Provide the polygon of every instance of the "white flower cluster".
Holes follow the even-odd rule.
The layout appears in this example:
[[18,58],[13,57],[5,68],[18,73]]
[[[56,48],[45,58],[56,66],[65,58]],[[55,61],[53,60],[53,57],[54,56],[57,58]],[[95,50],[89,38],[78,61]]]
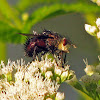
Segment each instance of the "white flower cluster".
[[97,38],[100,38],[100,19],[99,17],[96,21],[96,26],[92,26],[87,24],[85,24],[85,29],[89,34],[93,36],[97,36]]
[[56,98],[55,100],[63,100],[64,98],[64,93],[61,93],[57,92],[57,91],[59,87],[62,82],[66,81],[69,74],[69,69],[67,65],[65,68],[59,67],[57,65],[55,62],[56,61],[50,61],[50,59],[44,58],[46,59],[39,62],[38,60],[37,60],[31,63],[29,63],[26,65],[22,58],[20,63],[20,61],[15,62],[11,62],[9,59],[7,65],[4,64],[4,62],[1,62],[0,67],[0,100],[45,100],[53,100],[55,98]]
[[99,6],[100,6],[100,0],[90,0],[95,3]]
[[[84,83],[84,86],[88,92],[89,95],[92,95],[96,93],[94,92],[97,92],[96,95],[94,95],[95,97],[99,95],[100,93],[100,63],[97,65],[96,66],[92,65],[88,65],[87,59],[86,61],[84,61],[86,65],[86,68],[84,70],[86,73],[86,75],[82,76],[80,80]],[[99,57],[98,56],[98,58],[99,58]]]

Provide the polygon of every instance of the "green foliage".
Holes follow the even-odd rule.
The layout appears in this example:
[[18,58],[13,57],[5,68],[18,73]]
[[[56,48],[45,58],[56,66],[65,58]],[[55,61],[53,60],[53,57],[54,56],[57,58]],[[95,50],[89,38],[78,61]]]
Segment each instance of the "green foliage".
[[11,43],[14,43],[12,42],[16,43],[20,43],[24,40],[21,39],[25,37],[21,37],[23,36],[16,34],[20,32],[18,29],[14,28],[9,25],[5,23],[0,21],[0,40],[4,42],[8,42],[7,41]]
[[[85,2],[81,0],[77,1],[79,2],[69,4],[65,3],[61,3],[60,0],[36,0],[38,1],[30,0],[19,0],[16,5],[13,6],[9,4],[6,0],[1,0],[0,3],[0,41],[14,43],[23,43],[25,39],[23,39],[24,37],[17,34],[17,33],[22,32],[29,33],[32,27],[33,26],[37,23],[44,20],[45,19],[51,18],[56,16],[70,13],[74,12],[81,13],[85,15],[87,15],[87,13],[92,13],[94,15],[100,11],[100,7],[92,3]],[[31,13],[29,13],[30,8],[34,8],[35,6],[37,8],[33,9],[33,12]]]
[[0,3],[0,9],[2,16],[3,19],[5,20],[5,19],[9,21],[14,24],[15,24],[15,27],[20,28],[21,26],[20,25],[21,23],[19,17],[18,19],[18,14],[16,10],[9,5],[6,0],[1,0]]
[[21,0],[16,4],[16,8],[20,9],[18,10],[22,12],[26,10],[35,5],[45,4],[56,3],[54,2],[59,2],[61,0]]

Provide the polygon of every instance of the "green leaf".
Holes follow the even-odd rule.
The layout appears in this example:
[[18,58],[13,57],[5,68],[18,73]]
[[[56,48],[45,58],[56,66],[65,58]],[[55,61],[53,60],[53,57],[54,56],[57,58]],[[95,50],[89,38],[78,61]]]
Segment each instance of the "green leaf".
[[6,23],[7,24],[13,27],[15,27],[12,22],[4,17],[1,13],[0,11],[0,22]]
[[50,6],[45,6],[41,8],[40,8],[31,14],[28,20],[25,25],[24,29],[21,31],[25,32],[26,30],[26,32],[30,30],[32,26],[41,21],[45,19],[54,17],[60,15],[69,13],[73,12],[84,13],[82,14],[90,13],[94,13],[95,15],[95,13],[100,11],[100,7],[92,5],[90,5],[86,3],[77,3],[75,4],[54,4]]
[[[46,5],[40,8],[35,10],[28,18],[26,21],[21,23],[21,22],[18,17],[18,14],[16,14],[16,11],[12,9],[10,5],[5,1],[7,0],[1,0],[0,3],[0,10],[1,14],[0,15],[3,15],[0,18],[0,40],[4,42],[5,42],[23,43],[25,41],[25,37],[15,33],[23,32],[27,33],[31,31],[32,26],[41,21],[45,19],[54,17],[60,15],[67,14],[72,12],[83,13],[85,16],[88,13],[96,14],[97,13],[100,11],[100,7],[99,7],[95,5],[85,3],[81,3],[80,1],[80,3],[66,4],[59,4],[61,3],[50,5]],[[40,0],[36,1],[38,2]]]
[[30,8],[31,6],[43,4],[48,4],[56,2],[59,2],[61,0],[19,0],[19,1],[16,5],[16,6],[19,10],[20,11],[22,12]]
[[0,41],[7,43],[23,43],[25,39],[25,37],[18,34],[16,34],[21,32],[17,29],[13,28],[7,24],[2,22],[0,22]]
[[74,89],[80,94],[80,99],[78,100],[93,100],[89,95],[79,90]]
[[2,15],[4,18],[5,19],[10,20],[8,21],[13,22],[11,23],[17,27],[17,28],[21,29],[21,25],[22,27],[20,19],[18,18],[18,14],[15,9],[10,6],[7,2],[6,0],[0,0],[0,11]]
[[86,13],[84,17],[88,23],[92,25],[96,25],[96,23],[95,22],[97,17],[95,17],[97,16],[91,13],[87,13],[87,15]]

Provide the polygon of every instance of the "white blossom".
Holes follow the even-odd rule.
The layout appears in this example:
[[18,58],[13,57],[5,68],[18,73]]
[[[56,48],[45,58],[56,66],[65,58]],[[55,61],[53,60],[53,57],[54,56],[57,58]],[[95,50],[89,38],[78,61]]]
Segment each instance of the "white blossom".
[[[49,97],[52,95],[54,95],[56,94],[58,89],[60,85],[56,80],[51,80],[50,76],[51,77],[54,77],[52,72],[51,69],[54,71],[55,71],[55,66],[57,70],[58,68],[59,70],[58,72],[62,73],[63,72],[66,70],[64,68],[60,68],[56,66],[53,65],[57,65],[50,61],[49,60],[36,61],[31,63],[25,64],[25,63],[22,59],[21,61],[17,60],[17,62],[12,62],[9,60],[7,65],[6,65],[2,62],[0,65],[1,66],[3,67],[1,69],[2,73],[8,74],[8,72],[9,72],[13,73],[11,74],[15,80],[13,81],[8,82],[5,78],[0,80],[0,100],[44,100],[44,99],[47,95],[48,99],[46,100],[53,100]],[[40,72],[44,71],[40,69],[43,67],[46,68],[45,77],[45,79],[43,75],[41,74],[44,74]],[[60,81],[60,78],[59,79]]]
[[65,81],[69,74],[67,70],[65,73],[64,71],[61,75],[61,80],[62,82]]
[[8,60],[8,62],[6,66],[5,65],[3,61],[2,60],[0,66],[2,66],[4,67],[0,70],[2,70],[2,74],[6,74],[13,71],[13,66],[14,68],[13,63],[9,63],[12,61]]
[[48,98],[45,100],[54,100],[52,98]]
[[100,0],[91,0],[92,2],[97,3],[98,6],[100,6]]
[[95,66],[91,65],[88,65],[88,62],[86,58],[86,62],[83,58],[84,63],[86,64],[86,68],[83,70],[85,71],[87,75],[93,75],[91,74],[95,73],[95,70],[96,72]]
[[96,32],[97,32],[97,30],[96,26],[92,26],[88,24],[85,24],[85,30],[92,35]]
[[48,60],[46,61],[41,62],[41,64],[40,68],[42,72],[45,72],[49,70],[53,70],[52,69],[54,65],[52,62],[51,64],[49,60]]
[[100,81],[100,77],[99,73],[93,73],[95,74],[91,75],[91,82],[94,83],[98,83],[99,79]]
[[97,38],[100,38],[100,30],[97,34]]
[[97,0],[96,2],[99,7],[100,5],[100,0]]
[[87,75],[85,75],[81,77],[80,81],[81,81],[85,84],[90,84],[91,82],[91,76]]
[[21,72],[16,72],[15,76],[16,82],[18,80],[22,80],[24,77],[24,72],[19,71]]
[[58,92],[57,92],[56,96],[56,100],[64,100],[64,93]]
[[100,30],[100,18],[97,18],[96,23],[97,26]]
[[87,75],[93,75],[91,74],[95,73],[95,67],[92,65],[86,65],[86,68],[83,70],[85,71]]
[[62,68],[61,68],[57,66],[56,66],[54,71],[56,71],[54,72],[58,75],[61,75],[63,71]]
[[45,77],[49,78],[53,76],[53,75],[52,71],[48,71],[45,73]]

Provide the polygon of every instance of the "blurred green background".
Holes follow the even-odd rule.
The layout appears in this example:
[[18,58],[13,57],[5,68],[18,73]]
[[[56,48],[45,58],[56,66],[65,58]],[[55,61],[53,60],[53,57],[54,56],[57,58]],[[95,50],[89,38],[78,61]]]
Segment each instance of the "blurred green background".
[[[24,56],[24,48],[23,44],[25,41],[26,37],[22,36],[16,33],[31,33],[34,31],[33,30],[38,32],[36,33],[40,33],[45,27],[45,29],[54,31],[59,33],[60,34],[70,38],[70,39],[77,47],[76,49],[72,48],[71,47],[70,52],[67,56],[67,60],[69,65],[71,66],[70,69],[74,70],[78,78],[85,74],[83,69],[85,68],[85,63],[84,65],[83,59],[88,59],[89,64],[93,64],[97,62],[98,62],[98,60],[97,56],[100,55],[100,45],[98,41],[100,41],[95,37],[91,36],[87,33],[86,32],[84,28],[84,24],[87,23],[94,25],[95,25],[96,17],[97,19],[100,15],[100,7],[98,6],[94,3],[89,0],[40,0],[34,1],[36,0],[0,0],[0,60],[4,60],[6,63],[9,58],[13,61],[22,58],[27,62],[32,60],[33,59]],[[59,90],[60,91],[65,93],[65,100],[82,100],[82,99],[78,93],[65,83],[63,84],[62,84]]]

